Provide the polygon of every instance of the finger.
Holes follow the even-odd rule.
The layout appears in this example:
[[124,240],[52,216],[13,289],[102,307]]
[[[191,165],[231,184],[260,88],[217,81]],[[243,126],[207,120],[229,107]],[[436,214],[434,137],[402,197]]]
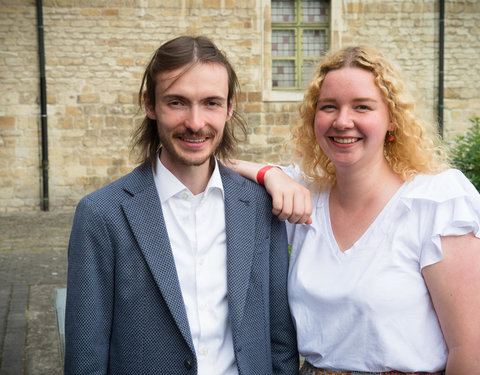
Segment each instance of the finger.
[[275,199],[274,208],[272,211],[274,214],[278,216],[279,220],[283,221],[288,219],[291,216],[293,207],[292,204],[292,198],[288,195],[282,195],[277,199],[279,200]]
[[272,197],[272,213],[276,216],[277,216],[282,212],[283,204],[283,196],[282,196],[278,194],[273,194]]
[[288,221],[291,223],[301,223],[307,219],[303,219],[303,218],[305,214],[305,205],[304,203],[305,201],[302,190],[293,195],[292,208],[292,212],[290,216],[288,217]]
[[288,219],[289,223],[300,224],[311,224],[312,205],[311,200],[310,193],[308,189],[304,189],[299,192],[294,196],[293,211],[292,215]]
[[305,202],[304,200],[305,207],[305,211],[304,215],[305,221],[304,219],[304,224],[312,224],[312,221],[311,216],[313,211],[311,195],[309,190],[307,190],[307,194],[305,196]]
[[312,224],[312,220],[311,217],[307,216],[303,216],[298,219],[299,220],[293,221],[291,221],[289,220],[290,223],[297,224],[308,224],[308,225]]

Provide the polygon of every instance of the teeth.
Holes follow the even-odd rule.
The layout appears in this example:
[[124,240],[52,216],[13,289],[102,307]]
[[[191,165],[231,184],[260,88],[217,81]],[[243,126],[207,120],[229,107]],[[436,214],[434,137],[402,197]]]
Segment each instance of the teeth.
[[192,143],[200,143],[205,141],[206,139],[207,138],[197,139],[191,139],[183,138],[184,141]]
[[338,143],[344,144],[348,144],[356,142],[359,139],[355,138],[337,138],[333,137],[333,140]]

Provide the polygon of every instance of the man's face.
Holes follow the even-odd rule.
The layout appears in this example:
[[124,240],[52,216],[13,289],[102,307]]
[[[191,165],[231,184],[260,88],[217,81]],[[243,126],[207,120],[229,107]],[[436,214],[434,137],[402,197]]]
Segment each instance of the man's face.
[[158,133],[162,146],[160,158],[163,163],[170,171],[192,166],[201,166],[207,164],[221,142],[226,121],[230,119],[233,111],[232,104],[227,102],[228,92],[228,72],[222,65],[214,63],[200,63],[185,71],[184,67],[171,71],[161,73],[156,77],[155,98],[154,108],[147,103],[146,108],[147,116],[157,122]]

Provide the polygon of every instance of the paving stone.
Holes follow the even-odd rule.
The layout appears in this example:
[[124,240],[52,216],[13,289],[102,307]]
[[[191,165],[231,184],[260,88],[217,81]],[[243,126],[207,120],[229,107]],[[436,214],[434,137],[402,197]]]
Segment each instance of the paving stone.
[[67,253],[68,239],[73,218],[73,212],[38,212],[26,213],[0,214],[0,375],[63,375],[63,360],[57,321],[55,298],[55,290],[66,287]]
[[28,287],[25,285],[14,285],[11,295],[7,314],[5,332],[3,343],[2,363],[0,370],[2,372],[6,369],[12,369],[14,368],[23,369],[24,365],[24,352],[26,332],[26,319],[27,303]]

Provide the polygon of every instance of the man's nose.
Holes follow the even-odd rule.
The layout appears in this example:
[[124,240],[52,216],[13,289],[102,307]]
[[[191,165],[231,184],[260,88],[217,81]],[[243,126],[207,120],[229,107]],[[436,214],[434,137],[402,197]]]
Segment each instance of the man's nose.
[[189,111],[185,120],[185,126],[193,132],[197,132],[203,128],[205,124],[200,108],[196,106],[192,106]]

